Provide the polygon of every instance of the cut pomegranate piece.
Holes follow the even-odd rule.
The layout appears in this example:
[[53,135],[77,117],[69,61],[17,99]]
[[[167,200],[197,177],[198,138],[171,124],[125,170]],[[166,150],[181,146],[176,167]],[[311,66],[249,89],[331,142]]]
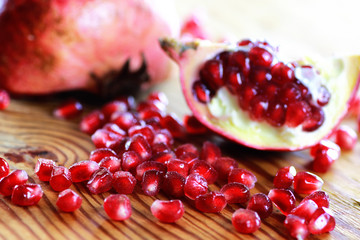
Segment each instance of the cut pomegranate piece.
[[216,213],[220,212],[226,207],[227,203],[226,199],[223,193],[213,191],[213,192],[206,193],[202,195],[197,196],[195,200],[195,206],[199,211],[203,212],[212,213]]
[[273,211],[273,206],[272,202],[268,196],[262,193],[258,193],[251,196],[251,197],[248,204],[247,209],[253,210],[253,211],[257,212],[261,219],[263,219],[269,217]]
[[295,207],[296,203],[296,199],[294,195],[291,190],[285,189],[271,189],[268,194],[268,196],[270,199],[275,205],[284,215],[288,215]]
[[57,166],[53,168],[49,182],[50,185],[54,191],[62,191],[68,188],[72,185],[71,175],[70,170],[63,166]]
[[186,178],[189,173],[189,167],[188,163],[182,160],[176,159],[171,159],[166,163],[167,169],[167,171],[173,171],[177,172]]
[[259,229],[261,224],[261,220],[258,214],[254,211],[247,209],[242,209],[240,208],[233,213],[232,218],[232,224],[238,232],[246,234],[250,234],[253,233]]
[[102,167],[106,168],[112,173],[113,173],[120,170],[121,164],[121,160],[115,156],[106,156],[108,157],[104,157],[99,163],[99,166]]
[[161,188],[164,193],[168,196],[174,198],[180,198],[184,196],[184,189],[185,181],[186,181],[185,177],[180,174],[177,172],[171,171],[169,171],[165,174]]
[[105,198],[103,206],[106,213],[112,220],[121,221],[123,221],[131,217],[132,211],[130,200],[126,195],[122,194],[112,194]]
[[341,149],[342,150],[347,151],[352,150],[355,146],[357,142],[358,138],[356,133],[353,129],[348,126],[344,125],[342,125],[336,130],[335,135],[335,143],[338,144]]
[[238,167],[238,163],[235,160],[235,159],[228,157],[219,157],[221,158],[217,158],[213,165],[216,170],[218,173],[218,175],[219,179],[226,180],[227,180],[230,172]]
[[310,219],[314,213],[318,208],[318,205],[312,200],[308,199],[308,200],[303,201],[290,212],[290,214],[300,217],[305,219],[306,222],[309,222]]
[[302,200],[302,202],[307,200],[311,200],[315,202],[318,206],[319,208],[324,207],[328,208],[329,206],[330,199],[328,194],[326,192],[322,191],[316,191],[307,196]]
[[102,127],[105,123],[105,118],[102,112],[95,110],[84,117],[80,123],[80,130],[83,132],[91,135],[92,134],[98,129]]
[[89,160],[94,161],[98,163],[104,158],[110,156],[114,156],[116,157],[117,155],[115,151],[109,148],[98,148],[90,152]]
[[0,89],[0,110],[4,110],[4,109],[8,108],[8,107],[10,104],[10,96],[6,90],[2,89]]
[[159,221],[168,223],[172,223],[177,221],[183,217],[185,211],[184,206],[181,200],[168,200],[170,201],[162,200],[156,200],[152,203],[151,207],[151,211],[154,217],[156,217]]
[[184,125],[187,132],[187,133],[196,135],[199,134],[204,134],[209,131],[208,130],[208,129],[192,115],[185,115],[183,119]]
[[82,105],[79,101],[75,100],[71,100],[64,103],[58,107],[54,110],[53,115],[58,118],[66,119],[70,119],[80,115],[81,114],[83,110],[83,106]]
[[224,194],[226,201],[228,204],[239,203],[245,203],[249,200],[250,196],[250,192],[248,187],[243,184],[235,182],[231,183],[229,183],[224,185],[220,190],[220,192]]
[[141,162],[142,164],[142,160],[138,153],[134,151],[127,151],[123,153],[121,159],[121,166],[122,170],[127,171],[134,171]]
[[196,174],[195,173],[187,176],[184,187],[184,192],[185,196],[192,200],[193,200],[198,196],[206,193],[208,189],[208,183],[207,183],[205,178],[198,174]]
[[[8,163],[4,158],[0,157],[0,179],[8,175],[10,171],[10,168]],[[37,173],[36,170],[35,172]]]
[[198,174],[205,178],[208,184],[212,184],[216,181],[218,177],[218,173],[217,172],[211,165],[211,164],[205,161],[201,160],[196,160],[192,163],[192,167],[190,170],[189,174],[194,174],[192,173]]
[[98,194],[103,193],[109,191],[112,187],[113,176],[111,172],[107,169],[101,167],[92,174],[88,182],[87,183],[87,187],[92,194]]
[[99,169],[99,166],[97,162],[92,161],[88,160],[84,160],[84,161],[77,162],[70,166],[69,170],[71,174],[72,183],[73,182],[81,182],[89,180],[91,176],[95,171]]
[[112,188],[113,187],[117,193],[122,194],[131,194],[133,191],[136,185],[137,180],[136,179],[130,172],[124,171],[118,171],[113,174]]
[[56,163],[53,160],[49,159],[42,158],[38,158],[34,171],[38,177],[40,181],[49,181],[51,176],[51,173],[54,167],[56,167]]
[[8,175],[0,180],[0,194],[1,194],[5,196],[9,196],[11,195],[13,190],[16,185],[21,185],[26,183],[28,179],[28,177],[27,173],[23,170],[14,170]]
[[38,184],[29,183],[25,183],[25,184],[16,185],[13,189],[11,197],[11,202],[16,205],[23,206],[30,206],[35,205],[39,202],[43,195],[42,187]]
[[82,203],[82,198],[74,191],[70,189],[66,189],[59,193],[58,198],[56,202],[56,205],[59,209],[60,210],[64,212],[73,212],[80,208]]
[[248,187],[250,189],[254,188],[255,184],[257,181],[257,179],[255,175],[251,172],[245,169],[237,168],[233,168],[229,173],[228,178],[228,182],[236,182],[241,183]]
[[319,234],[326,233],[332,231],[335,227],[336,224],[334,216],[331,210],[327,208],[323,207],[321,207],[316,210],[309,222],[308,227],[310,233],[313,234]]
[[295,238],[299,240],[303,240],[306,239],[309,234],[308,228],[306,223],[305,219],[295,215],[289,214],[286,218],[284,222],[284,225],[288,231],[291,237]]
[[136,176],[135,176],[138,181],[142,181],[143,177],[143,175],[146,171],[151,170],[156,170],[160,172],[162,172],[162,174],[166,174],[167,169],[165,164],[158,162],[150,161],[146,161],[137,166],[136,171]]
[[161,186],[163,180],[164,172],[163,172],[156,170],[148,170],[146,171],[145,171],[142,177],[142,179],[141,186],[144,194],[148,196],[154,196],[158,194],[160,190]]
[[143,161],[146,161],[150,159],[152,155],[152,151],[151,147],[149,143],[144,136],[140,134],[135,134],[137,135],[132,136],[129,143],[129,147],[128,150],[133,151],[134,151],[140,156]]
[[286,166],[288,167],[284,167],[278,170],[274,178],[273,183],[275,188],[287,188],[291,187],[293,183],[294,177],[296,174],[296,169],[292,166]]
[[294,191],[299,194],[310,194],[320,189],[324,183],[322,179],[316,175],[309,172],[298,172],[294,178]]

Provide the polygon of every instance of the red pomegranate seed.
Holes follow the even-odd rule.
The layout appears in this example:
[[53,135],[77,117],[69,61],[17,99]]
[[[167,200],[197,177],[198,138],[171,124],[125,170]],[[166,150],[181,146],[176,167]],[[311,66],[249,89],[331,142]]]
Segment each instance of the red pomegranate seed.
[[112,186],[118,194],[131,194],[133,191],[136,185],[137,181],[136,179],[130,172],[126,171],[118,171],[113,174],[113,179]]
[[188,143],[184,143],[186,144],[183,144],[177,147],[174,152],[175,152],[176,157],[180,158],[183,154],[188,153],[190,152],[195,154],[195,155],[199,156],[199,152],[197,148],[194,144]]
[[260,47],[254,47],[250,49],[249,54],[250,63],[255,66],[261,66],[265,67],[270,66],[273,60],[273,57],[271,53],[265,49]]
[[163,92],[153,91],[155,92],[150,93],[147,98],[147,100],[152,101],[152,100],[156,100],[159,101],[165,105],[168,105],[168,99],[165,93]]
[[202,212],[213,213],[217,213],[221,211],[226,207],[227,203],[226,199],[223,193],[222,193],[214,191],[212,192],[207,193],[197,196],[195,200],[195,206],[198,210]]
[[132,213],[132,209],[131,205],[130,200],[126,195],[122,194],[112,194],[105,198],[103,206],[106,213],[110,218],[110,219],[118,221],[123,221],[130,218]]
[[180,198],[184,196],[184,189],[185,181],[185,177],[180,174],[177,172],[171,171],[169,171],[165,174],[161,188],[164,193],[168,196],[174,198]]
[[316,154],[312,163],[312,169],[317,172],[321,173],[325,173],[328,171],[338,158],[339,154],[336,151],[332,150],[327,150],[329,151],[325,151],[319,152]]
[[143,162],[141,158],[137,152],[133,151],[127,151],[123,153],[121,159],[121,166],[122,170],[127,171],[134,171],[139,164]]
[[323,106],[327,105],[330,100],[331,96],[330,92],[329,92],[325,86],[321,86],[318,90],[319,95],[317,101],[317,103],[319,106]]
[[236,182],[241,183],[248,187],[250,189],[254,188],[255,184],[257,181],[257,179],[255,175],[251,172],[245,169],[237,168],[233,168],[229,173],[228,178],[228,182]]
[[152,203],[151,207],[151,211],[154,217],[156,217],[159,221],[168,223],[172,223],[177,221],[183,217],[185,210],[184,206],[181,200],[168,200],[170,201],[164,200],[156,200]]
[[265,97],[261,96],[255,96],[250,102],[249,108],[250,118],[251,118],[257,121],[261,121],[265,119],[265,118],[269,103],[267,99]]
[[141,186],[144,194],[148,196],[154,196],[158,194],[160,190],[161,186],[163,180],[164,172],[163,172],[156,170],[148,170],[144,172],[142,179]]
[[174,141],[174,140],[169,130],[165,129],[161,129],[157,131],[155,131],[155,134],[154,139],[152,145],[160,143],[163,143],[170,147],[173,145]]
[[216,181],[218,177],[218,173],[217,172],[208,162],[201,160],[195,160],[193,163],[189,173],[191,174],[196,173],[194,174],[198,174],[205,178],[208,184],[212,184]]
[[143,101],[138,104],[136,109],[138,113],[139,112],[143,112],[146,111],[151,110],[155,111],[161,114],[165,113],[166,109],[166,104],[165,104],[158,100],[146,100],[148,101]]
[[230,56],[230,60],[229,58],[230,65],[240,68],[245,77],[247,77],[250,71],[250,61],[248,57],[246,56],[249,55],[245,52],[240,50],[235,52],[233,52]]
[[253,211],[257,212],[261,219],[264,219],[270,216],[273,211],[273,206],[272,202],[268,196],[262,193],[259,193],[255,194],[251,197],[247,206],[247,209],[253,210]]
[[53,168],[49,182],[50,185],[54,191],[62,191],[68,188],[72,185],[71,175],[69,169],[63,166],[57,166]]
[[128,109],[130,110],[134,109],[136,104],[135,102],[135,98],[132,96],[119,96],[121,97],[117,97],[115,100],[123,102],[126,104]]
[[8,175],[0,180],[0,194],[1,194],[5,196],[9,196],[11,195],[13,190],[16,185],[21,185],[26,183],[28,179],[28,177],[27,173],[23,170],[14,170]]
[[191,115],[185,115],[183,119],[184,125],[187,133],[192,134],[196,134],[194,135],[201,134],[205,134],[208,130],[195,116]]
[[193,153],[189,152],[190,153],[186,153],[182,155],[179,159],[184,161],[188,163],[189,167],[190,170],[197,159],[198,160],[199,160],[197,155]]
[[98,129],[91,135],[91,139],[94,144],[96,148],[109,148],[114,149],[120,144],[124,137],[124,136],[119,135],[107,130],[103,129]]
[[112,187],[113,176],[112,174],[108,169],[104,168],[100,168],[94,172],[87,183],[87,187],[92,194],[98,194],[103,193],[109,191]]
[[247,186],[244,185],[244,184],[233,182],[234,183],[229,183],[224,185],[220,190],[220,192],[224,194],[226,201],[228,204],[239,203],[246,203],[250,198],[250,192]]
[[304,201],[303,201],[290,212],[290,214],[306,219],[304,220],[308,223],[314,213],[318,208],[318,205],[312,200],[306,200]]
[[256,88],[250,84],[244,84],[244,85],[241,90],[241,94],[239,96],[239,101],[240,107],[244,110],[248,110],[250,106],[251,102],[251,101],[257,94],[257,88]]
[[351,128],[345,125],[342,125],[336,130],[335,135],[335,142],[341,149],[342,150],[347,151],[352,150],[355,146],[357,142],[358,138],[356,132]]
[[79,101],[75,100],[72,100],[65,102],[54,110],[53,115],[58,118],[66,119],[70,119],[80,115],[81,114],[83,110],[83,106],[82,105]]
[[348,111],[348,115],[351,117],[358,117],[360,114],[360,96],[355,96],[351,102],[350,101],[350,105]]
[[214,164],[214,163],[217,159],[221,157],[221,151],[219,147],[213,143],[209,141],[205,141],[202,146],[200,154],[200,159],[209,162],[210,164]]
[[56,203],[58,209],[64,212],[73,212],[80,208],[82,203],[82,198],[74,191],[70,189],[66,189],[59,193]]
[[[167,151],[169,152],[161,152],[153,155],[151,159],[153,161],[155,161],[163,163],[167,165],[169,162],[170,161],[175,159],[175,154],[170,150]],[[182,161],[181,159],[180,161]],[[187,167],[188,169],[188,166]]]
[[273,183],[275,188],[289,188],[291,187],[293,183],[294,177],[296,174],[296,169],[292,166],[289,166],[279,169],[274,178]]
[[288,104],[287,111],[285,117],[285,123],[288,127],[292,127],[293,128],[298,126],[301,124],[309,117],[311,110],[310,106],[304,101],[296,101]]
[[138,124],[139,121],[133,113],[129,112],[114,112],[111,117],[111,122],[116,124],[122,129],[126,131],[131,127]]
[[323,207],[321,207],[316,210],[309,222],[308,227],[310,233],[313,234],[319,234],[326,233],[332,231],[335,227],[336,223],[333,214],[330,209]]
[[271,189],[268,194],[268,196],[270,199],[275,205],[284,215],[288,215],[295,207],[296,201],[296,199],[294,195],[290,190],[286,189]]
[[114,156],[109,156],[104,158],[100,161],[99,166],[102,167],[106,168],[112,173],[113,173],[120,170],[121,164],[121,160],[118,158]]
[[13,189],[11,197],[11,202],[16,205],[23,206],[30,206],[35,205],[39,202],[42,197],[43,193],[41,186],[39,184],[28,183],[24,184],[16,185]]
[[162,153],[168,153],[172,155],[174,158],[175,156],[175,155],[172,151],[170,147],[164,143],[156,143],[151,145],[153,154],[153,159],[155,156],[156,155]]
[[178,159],[171,159],[166,163],[167,169],[167,171],[173,171],[177,172],[183,176],[186,177],[188,175],[189,171],[189,167],[188,163],[182,160]]
[[308,228],[306,223],[305,220],[306,219],[301,218],[301,217],[290,214],[285,218],[284,225],[288,231],[291,237],[295,238],[299,240],[303,240],[306,239],[309,234]]
[[226,69],[226,72],[224,73],[225,83],[227,88],[231,93],[236,94],[241,91],[241,87],[243,83],[243,81],[241,75],[237,70],[236,68],[232,69]]
[[216,170],[218,173],[219,180],[220,179],[224,180],[228,179],[229,173],[234,169],[238,167],[238,163],[235,160],[235,159],[228,157],[219,157],[221,158],[217,158],[213,165]]
[[185,180],[184,191],[185,196],[192,200],[193,200],[198,196],[206,193],[208,189],[208,183],[207,183],[205,178],[198,174],[189,174]]
[[320,189],[324,183],[322,179],[316,175],[309,172],[298,172],[294,178],[294,191],[299,194],[311,194],[311,193]]
[[[292,112],[296,113],[299,110],[305,109],[304,112],[307,113],[311,110],[309,106],[306,102],[301,103],[301,91],[297,85],[296,83],[290,82],[292,83],[288,83],[283,86],[281,86],[280,93],[280,102],[284,104],[288,104],[290,105],[296,103],[298,103],[294,105],[294,111]],[[303,114],[298,114],[298,117],[302,117],[302,119],[306,119],[301,115]],[[289,108],[288,106],[288,110],[289,112]]]
[[310,155],[314,157],[321,152],[325,152],[330,151],[332,152],[328,154],[334,157],[334,159],[338,159],[341,151],[339,146],[337,144],[330,140],[326,139],[322,140],[316,145],[314,146],[310,149]]
[[120,136],[126,137],[125,136],[128,134],[123,130],[119,127],[119,126],[114,123],[107,123],[101,128],[107,131],[111,132]]
[[176,115],[172,114],[171,115],[167,115],[160,120],[160,122],[161,126],[169,131],[174,138],[182,138],[185,136],[186,132],[185,128],[182,124],[181,121],[179,121]]
[[320,207],[324,207],[328,208],[329,206],[330,199],[328,194],[326,192],[322,191],[316,191],[307,196],[302,200],[302,202],[307,200],[311,200],[315,202],[318,206],[320,209]]
[[325,119],[323,110],[319,108],[312,106],[311,115],[311,117],[306,119],[303,123],[302,126],[303,131],[309,132],[313,131],[317,129],[323,124],[324,120]]
[[128,111],[128,105],[123,101],[118,100],[114,100],[112,101],[107,103],[101,108],[101,112],[104,114],[105,118],[107,121],[110,120],[111,117],[114,112],[124,112]]
[[165,174],[167,170],[166,167],[166,165],[162,163],[153,161],[146,161],[137,166],[136,171],[136,178],[138,181],[142,181],[143,177],[143,175],[146,171],[151,170],[156,170],[162,172],[162,174]]
[[53,160],[49,159],[42,158],[38,158],[37,162],[35,166],[35,170],[34,170],[40,181],[49,181],[51,176],[51,173],[54,167],[56,167],[56,163]]
[[89,160],[94,161],[98,163],[104,158],[107,157],[111,156],[115,156],[116,157],[117,155],[114,150],[113,150],[109,148],[97,148],[90,153]]
[[93,134],[96,130],[102,127],[105,123],[105,118],[103,114],[103,113],[98,110],[95,110],[84,117],[80,123],[80,130],[85,133],[89,134]]
[[165,114],[159,111],[159,110],[148,108],[147,108],[138,112],[138,115],[139,119],[143,120],[147,123],[146,124],[153,127],[153,129],[157,129],[161,128],[160,123],[160,119],[162,119],[164,115]]
[[135,134],[137,135],[132,136],[129,143],[129,147],[128,150],[135,151],[141,157],[142,161],[146,161],[150,159],[152,155],[152,151],[151,147],[149,143],[144,136],[140,134]]
[[192,88],[193,89],[193,93],[196,99],[201,103],[206,103],[210,102],[212,93],[211,92],[209,88],[201,81],[195,81]]
[[152,126],[148,125],[143,126],[137,125],[136,125],[129,128],[128,133],[130,137],[132,137],[137,134],[139,134],[143,136],[150,144],[153,142],[154,138],[154,130]]
[[3,89],[0,89],[0,110],[4,110],[4,109],[8,108],[8,107],[10,104],[10,97],[7,91]]
[[[10,171],[10,168],[8,163],[4,158],[0,157],[0,179],[8,175]],[[35,173],[37,173],[36,170]]]
[[274,102],[273,102],[269,104],[269,105],[267,113],[267,117],[266,119],[269,124],[275,127],[281,127],[285,123],[285,119],[286,105],[282,105],[278,103]]
[[99,165],[96,162],[88,160],[84,160],[84,161],[77,162],[70,166],[69,170],[71,174],[72,183],[73,182],[81,182],[89,180],[91,176],[95,171],[99,169]]
[[253,233],[259,229],[261,224],[261,220],[259,216],[256,212],[253,211],[248,209],[244,209],[240,208],[233,213],[232,218],[232,224],[238,232],[246,234],[250,234]]
[[280,62],[271,67],[271,72],[273,79],[273,81],[281,85],[285,84],[286,83],[292,82],[295,78],[294,70],[290,67],[286,65],[282,62]]
[[210,88],[210,90],[215,91],[224,85],[223,74],[223,68],[220,60],[208,60],[201,69],[200,72],[200,78],[202,79],[206,79],[208,84]]

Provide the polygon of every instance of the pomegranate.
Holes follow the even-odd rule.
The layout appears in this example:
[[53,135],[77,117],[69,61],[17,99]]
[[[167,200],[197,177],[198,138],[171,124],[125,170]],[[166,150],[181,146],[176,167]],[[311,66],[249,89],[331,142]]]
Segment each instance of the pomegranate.
[[112,194],[110,195],[104,199],[104,203],[103,206],[106,213],[112,220],[121,221],[123,221],[130,218],[132,214],[132,209],[131,205],[130,200],[126,195],[122,194]]
[[0,14],[0,28],[2,32],[0,39],[0,55],[4,58],[0,67],[0,86],[12,93],[29,95],[38,94],[47,94],[66,90],[81,89],[99,93],[107,96],[138,89],[141,83],[148,82],[154,83],[165,79],[170,71],[170,61],[162,51],[158,42],[158,37],[171,36],[177,37],[181,29],[172,1],[160,0],[153,1],[143,0],[114,0],[98,1],[94,0],[56,1],[6,1],[2,4],[3,8]]
[[62,211],[65,212],[73,212],[81,207],[82,202],[82,198],[74,191],[70,189],[66,189],[59,193],[58,198],[56,202],[57,207]]
[[359,82],[360,56],[350,56],[320,60],[304,59],[287,63],[279,59],[276,48],[265,42],[248,40],[235,43],[214,43],[204,40],[196,40],[184,43],[180,43],[173,39],[163,39],[161,43],[164,50],[179,64],[182,89],[189,107],[196,118],[204,125],[215,132],[235,142],[258,149],[271,150],[296,150],[303,149],[316,144],[322,139],[330,135],[345,115],[350,101],[354,96]]

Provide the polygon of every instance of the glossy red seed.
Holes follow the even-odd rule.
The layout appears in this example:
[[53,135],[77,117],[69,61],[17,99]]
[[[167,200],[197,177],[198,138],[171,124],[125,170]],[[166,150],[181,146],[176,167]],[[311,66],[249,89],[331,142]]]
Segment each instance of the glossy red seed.
[[221,151],[219,147],[213,143],[209,141],[205,141],[202,146],[200,153],[200,159],[209,162],[210,164],[214,164],[215,161],[220,157],[221,157]]
[[102,167],[106,168],[112,173],[113,173],[120,170],[121,165],[121,161],[118,157],[114,156],[108,156],[106,157],[105,157],[100,161],[99,166]]
[[241,92],[239,96],[239,103],[240,107],[244,110],[249,110],[250,105],[252,100],[257,94],[257,88],[250,84],[244,84],[242,88],[241,87]]
[[166,109],[166,104],[165,104],[158,100],[146,100],[148,101],[143,101],[138,104],[136,108],[137,112],[142,112],[146,111],[151,110],[155,111],[161,114],[165,113]]
[[217,158],[213,165],[214,167],[218,173],[219,180],[220,179],[224,180],[228,179],[229,174],[231,170],[238,167],[238,163],[235,160],[235,159],[228,157],[219,157],[221,158]]
[[57,166],[53,168],[49,182],[50,185],[54,191],[62,191],[68,188],[72,185],[71,174],[69,170],[66,167],[62,166]]
[[167,223],[172,223],[177,221],[183,217],[185,210],[184,206],[181,200],[156,200],[152,203],[151,208],[151,212],[159,221]]
[[169,152],[161,152],[153,155],[151,159],[153,161],[155,161],[163,163],[167,165],[171,160],[175,159],[175,154],[170,150],[167,151]]
[[244,209],[240,208],[233,213],[232,218],[232,224],[237,231],[241,233],[248,234],[254,233],[255,232],[259,229],[261,224],[261,220],[258,214],[257,213],[253,211],[248,209]]
[[316,191],[305,197],[302,201],[302,202],[307,200],[311,200],[315,202],[318,206],[320,209],[320,207],[324,207],[328,208],[329,206],[330,199],[329,195],[325,192],[320,190],[321,191]]
[[130,200],[126,195],[122,194],[112,194],[110,195],[104,199],[104,203],[103,206],[106,213],[110,218],[111,219],[117,221],[123,221],[130,218],[132,213],[132,209],[131,205]]
[[348,151],[354,149],[355,146],[357,142],[358,138],[356,133],[353,129],[348,126],[344,125],[342,125],[336,130],[335,135],[335,143],[344,151]]
[[109,170],[105,168],[100,168],[94,172],[87,183],[87,187],[92,194],[98,194],[103,193],[109,191],[112,187],[113,176],[111,172],[109,172]]
[[330,151],[329,155],[333,156],[334,159],[338,159],[341,151],[339,146],[335,143],[333,141],[326,139],[322,139],[317,145],[313,146],[310,150],[310,155],[314,157],[318,154],[322,152],[326,152],[330,150]]
[[244,79],[243,81],[241,74],[239,73],[237,68],[228,68],[224,74],[225,82],[227,88],[231,93],[236,94],[241,91],[241,88],[243,84]]
[[250,198],[250,192],[247,186],[244,185],[244,184],[233,182],[234,183],[229,183],[224,185],[220,190],[221,193],[223,193],[228,204],[239,203],[246,203]]
[[318,208],[318,205],[312,200],[308,200],[310,199],[303,201],[290,212],[290,214],[295,215],[299,217],[304,218],[306,222],[310,222],[309,221],[314,213]]
[[174,152],[177,157],[180,158],[183,154],[188,153],[190,152],[195,154],[195,155],[199,156],[199,152],[197,148],[194,144],[188,143],[184,143],[186,144],[183,144],[177,147]]
[[168,105],[168,101],[169,102],[167,97],[165,93],[163,92],[155,91],[153,92],[152,92],[148,95],[147,100],[152,101],[152,100],[156,100],[159,101],[165,105]]
[[148,142],[150,144],[153,142],[154,138],[154,130],[152,126],[148,125],[143,126],[137,125],[133,126],[128,130],[128,135],[131,137],[137,134],[141,134]]
[[205,178],[198,174],[189,174],[185,180],[184,191],[185,196],[192,200],[193,200],[198,196],[206,193],[208,189],[208,183],[207,183]]
[[13,190],[16,185],[21,185],[26,183],[28,179],[28,175],[27,174],[24,170],[18,170],[20,169],[12,171],[9,175],[8,175],[0,180],[0,194],[5,196],[9,196],[11,195]]
[[214,191],[212,192],[207,193],[197,196],[195,200],[195,205],[196,209],[202,212],[212,213],[216,213],[220,212],[226,207],[227,203],[226,199],[223,193],[222,193]]
[[250,49],[249,54],[250,63],[253,65],[257,66],[261,66],[265,67],[270,66],[273,60],[273,57],[271,53],[265,49],[260,47],[254,47]]
[[323,181],[320,177],[312,173],[308,172],[298,172],[294,178],[294,191],[299,194],[310,194],[315,191],[320,190],[324,182]]
[[103,129],[118,135],[121,136],[125,137],[127,134],[126,132],[117,125],[114,123],[107,123],[101,128]]
[[166,170],[166,165],[162,163],[153,161],[147,161],[138,165],[136,169],[136,176],[135,176],[138,181],[142,181],[143,177],[143,175],[146,171],[151,170],[156,170],[161,172],[164,174],[166,173],[167,169]]
[[113,187],[117,193],[122,194],[131,194],[133,191],[136,185],[137,181],[136,179],[130,172],[126,171],[118,171],[113,174],[112,188]]
[[268,196],[270,199],[281,212],[285,215],[287,215],[295,208],[296,204],[296,199],[294,195],[290,190],[286,189],[271,189],[268,194]]
[[98,148],[90,152],[89,160],[94,161],[98,163],[104,158],[110,156],[114,156],[116,157],[117,155],[115,151],[109,148]]
[[193,92],[194,95],[197,100],[201,103],[206,103],[210,102],[211,98],[211,92],[209,89],[203,82],[199,81],[195,81],[192,88]]
[[285,218],[284,225],[291,237],[295,238],[299,240],[303,240],[306,239],[309,234],[308,228],[306,223],[305,220],[306,219],[301,218],[301,217],[290,214]]
[[338,159],[339,153],[333,150],[328,150],[326,151],[318,152],[315,156],[312,163],[312,170],[319,173],[325,173],[330,170],[331,167],[335,162]]
[[221,61],[213,59],[205,62],[204,66],[201,68],[200,73],[200,77],[201,79],[206,81],[210,89],[210,90],[215,91],[224,85],[223,72],[223,67]]
[[208,184],[212,184],[216,181],[218,177],[218,173],[217,172],[211,165],[211,164],[205,161],[201,160],[195,160],[192,164],[189,174],[194,174],[192,173],[198,174],[205,178]]
[[121,166],[122,170],[127,171],[134,171],[139,164],[143,162],[143,161],[137,152],[133,151],[127,151],[123,153],[121,159]]
[[121,142],[124,137],[125,136],[120,135],[104,129],[98,129],[91,135],[91,139],[94,144],[96,148],[108,148],[115,149]]
[[191,152],[187,153],[186,153],[182,155],[179,159],[184,161],[188,163],[190,170],[197,159],[198,160],[199,160],[197,155],[193,153],[189,153]]
[[323,110],[317,107],[312,106],[311,113],[310,117],[309,117],[303,122],[302,126],[302,130],[307,132],[311,132],[314,131],[320,127],[323,123],[325,119],[324,113]]
[[64,212],[73,212],[80,208],[82,203],[82,198],[74,191],[70,189],[66,189],[59,193],[56,203],[56,207],[57,205],[58,209]]
[[293,183],[294,177],[296,174],[296,169],[292,166],[288,166],[286,167],[280,168],[277,172],[274,178],[273,183],[275,188],[289,188],[291,187]]
[[311,110],[310,106],[304,101],[296,101],[288,104],[287,109],[287,111],[285,117],[285,124],[289,127],[295,128],[301,124],[310,116]]
[[161,188],[162,183],[164,174],[165,173],[157,170],[148,170],[144,172],[141,183],[141,187],[144,194],[148,196],[154,196],[158,194]]
[[140,134],[135,134],[137,135],[132,136],[130,140],[128,150],[133,151],[134,151],[141,157],[142,161],[146,161],[150,159],[152,155],[152,151],[151,147],[149,143],[144,136]]
[[106,120],[110,120],[111,117],[114,112],[124,112],[128,111],[128,105],[123,101],[118,100],[114,100],[105,104],[101,109],[101,111],[104,115]]
[[275,82],[282,85],[286,83],[292,82],[295,78],[294,70],[289,66],[286,65],[282,62],[280,62],[271,67],[271,73]]
[[200,121],[198,121],[196,117],[192,115],[185,115],[183,119],[183,122],[187,133],[192,134],[204,134],[209,131],[208,130]]
[[53,160],[49,159],[42,158],[38,158],[34,171],[38,177],[40,181],[49,181],[51,176],[51,173],[56,164]]
[[267,110],[268,109],[269,103],[267,99],[263,96],[255,96],[250,102],[249,110],[250,116],[250,118],[255,120],[257,121],[261,121],[265,119]]
[[16,205],[23,206],[30,206],[35,205],[39,202],[43,195],[42,187],[38,184],[29,183],[25,183],[25,184],[16,185],[13,190],[12,193],[11,198],[11,202]]
[[92,134],[98,129],[102,127],[105,123],[105,118],[102,112],[98,110],[95,110],[84,117],[80,123],[80,130],[88,134]]
[[316,210],[309,222],[308,227],[310,233],[313,234],[320,234],[329,232],[333,230],[334,230],[336,224],[334,216],[331,210],[327,208],[323,207],[321,207]]
[[77,162],[70,166],[69,170],[71,174],[71,178],[73,182],[81,182],[89,180],[91,176],[95,171],[99,169],[99,166],[96,162],[88,160],[84,160],[84,161]]
[[240,69],[246,78],[249,74],[250,70],[250,61],[247,55],[248,55],[247,52],[239,50],[239,51],[234,52],[230,55],[229,64]]
[[245,185],[250,189],[254,188],[255,184],[257,181],[257,179],[255,175],[251,172],[245,169],[239,168],[233,168],[229,173],[228,178],[228,182],[236,182],[241,183]]
[[171,171],[169,171],[165,174],[161,188],[164,193],[168,196],[174,198],[180,198],[184,196],[184,189],[185,181],[185,177],[180,174],[177,172]]
[[65,102],[54,110],[53,115],[58,118],[66,119],[70,119],[75,117],[81,114],[83,110],[83,106],[82,105],[79,101],[75,100],[72,100]]
[[256,212],[257,212],[261,219],[263,219],[269,217],[273,211],[273,206],[272,202],[268,196],[262,193],[259,193],[252,195],[248,203],[247,208]]
[[173,171],[177,172],[183,176],[186,177],[189,173],[189,167],[188,163],[182,160],[178,159],[171,159],[166,163],[167,169],[167,171]]
[[165,129],[162,129],[155,131],[155,134],[154,139],[152,145],[160,143],[163,143],[170,147],[173,145],[174,141],[173,137],[170,132],[169,130]]
[[170,147],[164,143],[155,143],[157,144],[152,144],[151,147],[152,147],[153,157],[151,158],[155,158],[156,155],[162,153],[168,153],[172,155],[174,158],[175,156],[175,155],[172,151]]
[[178,120],[177,116],[173,114],[169,115],[167,115],[160,120],[160,122],[161,126],[169,131],[174,138],[183,138],[186,134],[186,130],[184,126],[182,124],[180,120]]
[[131,127],[138,124],[139,120],[136,117],[132,112],[114,112],[111,117],[111,122],[116,124],[122,129],[126,131]]
[[318,95],[317,104],[320,106],[324,106],[328,104],[330,100],[331,96],[330,92],[328,90],[325,86],[321,86],[318,90]]
[[7,91],[3,89],[0,89],[0,110],[4,110],[4,109],[8,108],[8,107],[10,104],[10,97]]
[[[8,175],[10,171],[10,168],[8,163],[4,158],[0,157],[0,179]],[[35,173],[37,173],[36,170]]]
[[271,125],[275,127],[280,127],[284,125],[285,121],[286,105],[283,105],[276,102],[271,102],[273,103],[270,103],[268,108],[266,121]]

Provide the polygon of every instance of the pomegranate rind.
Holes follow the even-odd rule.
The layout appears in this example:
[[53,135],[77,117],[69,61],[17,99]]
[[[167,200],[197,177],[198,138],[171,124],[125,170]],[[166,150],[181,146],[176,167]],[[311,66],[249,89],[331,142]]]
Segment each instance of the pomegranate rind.
[[359,85],[360,61],[360,55],[347,56],[313,60],[309,58],[305,58],[297,62],[300,66],[305,65],[313,65],[320,73],[323,83],[332,95],[328,104],[322,108],[326,117],[323,125],[316,130],[311,132],[302,131],[301,127],[291,128],[285,126],[281,127],[275,127],[263,122],[258,122],[251,120],[247,113],[241,110],[237,102],[236,97],[229,92],[226,88],[220,88],[208,104],[200,103],[193,94],[192,85],[197,78],[199,69],[205,61],[212,58],[223,51],[233,51],[239,47],[235,44],[231,43],[216,43],[206,40],[196,40],[185,43],[178,42],[173,39],[163,39],[161,42],[163,49],[167,52],[170,57],[178,63],[180,70],[180,79],[183,93],[186,101],[190,109],[194,115],[200,122],[213,131],[235,142],[255,149],[266,150],[292,151],[304,149],[314,145],[331,134],[346,114],[352,98],[354,97]]

